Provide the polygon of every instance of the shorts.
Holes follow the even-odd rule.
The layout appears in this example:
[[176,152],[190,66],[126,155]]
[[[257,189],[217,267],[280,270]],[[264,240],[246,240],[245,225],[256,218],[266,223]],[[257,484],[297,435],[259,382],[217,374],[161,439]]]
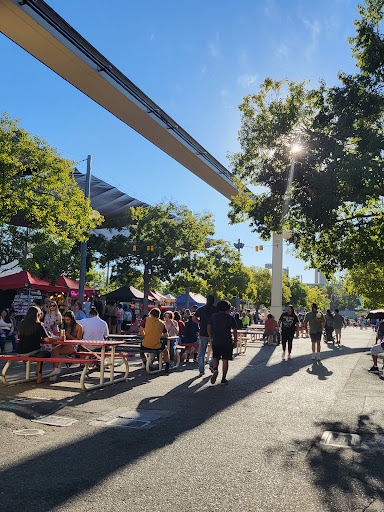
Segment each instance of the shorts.
[[336,335],[341,335],[341,328],[335,328],[334,330]]
[[157,348],[151,348],[143,346],[143,344],[140,345],[140,353],[144,353],[150,351],[150,352],[157,351],[161,352],[167,348],[167,340],[163,339],[161,341],[161,347]]
[[231,345],[217,345],[219,346],[214,346],[212,347],[213,355],[213,359],[215,359],[232,360],[233,346]]
[[384,342],[377,344],[372,347],[370,353],[372,354],[370,355],[376,356],[384,352]]
[[323,332],[316,332],[314,333],[310,333],[310,338],[312,342],[312,343],[319,342],[321,341],[322,333]]

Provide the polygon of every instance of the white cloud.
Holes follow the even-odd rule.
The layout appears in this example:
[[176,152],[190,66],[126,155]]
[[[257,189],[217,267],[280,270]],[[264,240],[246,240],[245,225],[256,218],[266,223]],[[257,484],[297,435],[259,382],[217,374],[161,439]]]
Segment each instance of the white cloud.
[[321,26],[318,20],[313,21],[315,22],[311,22],[307,19],[302,18],[302,21],[305,27],[306,27],[310,34],[311,41],[309,45],[307,46],[306,55],[309,60],[313,55],[317,48],[318,44],[319,37],[321,30]]
[[217,31],[214,40],[209,42],[208,45],[208,50],[211,57],[215,58],[220,56],[220,35]]
[[284,43],[281,43],[278,47],[276,51],[276,57],[283,59],[284,59],[288,58],[289,50],[288,46]]
[[275,7],[275,0],[266,0],[264,8],[264,12],[266,16],[272,16],[274,15]]
[[244,50],[242,50],[239,55],[238,57],[238,61],[240,66],[246,66],[248,62],[248,55],[246,51]]
[[257,75],[255,74],[244,74],[239,76],[238,75],[237,81],[238,85],[243,88],[246,89],[250,87],[253,84],[257,82]]

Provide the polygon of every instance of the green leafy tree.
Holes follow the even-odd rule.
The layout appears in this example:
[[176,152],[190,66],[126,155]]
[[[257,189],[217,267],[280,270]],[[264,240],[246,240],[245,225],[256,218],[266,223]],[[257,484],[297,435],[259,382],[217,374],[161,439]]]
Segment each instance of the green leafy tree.
[[306,307],[308,311],[312,303],[317,303],[319,311],[325,311],[330,308],[330,301],[322,289],[317,286],[308,286],[308,294]]
[[207,250],[205,258],[205,264],[202,273],[203,277],[207,284],[207,292],[213,294],[217,299],[230,298],[239,295],[240,298],[244,298],[247,290],[250,277],[248,270],[241,262],[238,252],[227,242],[220,240],[216,240],[211,248]]
[[[15,259],[22,260],[25,255],[25,244],[28,244],[29,264],[33,267],[33,261],[41,252],[40,245],[45,242],[47,251],[44,260],[35,261],[35,268],[42,277],[49,277],[53,274],[59,275],[63,271],[61,267],[53,272],[50,259],[63,260],[60,252],[70,252],[76,243],[88,239],[92,229],[101,223],[103,219],[96,211],[92,210],[90,203],[78,186],[73,176],[73,162],[61,157],[54,148],[38,137],[30,134],[20,126],[17,120],[10,118],[6,113],[0,117],[0,225],[2,240],[6,240],[12,249],[6,248],[4,243],[0,243],[0,259],[2,263]],[[15,226],[29,226],[28,232]],[[45,261],[50,269],[46,273]]]
[[[253,266],[249,268],[250,274],[250,283],[253,288],[249,288],[250,292],[248,298],[255,306],[257,310],[261,305],[269,307],[271,303],[271,274],[269,270]],[[283,272],[282,295],[283,304],[289,304],[291,297],[291,292],[288,278]]]
[[340,310],[353,310],[358,307],[360,306],[360,302],[355,294],[346,292],[348,291],[342,290],[341,289],[341,294],[337,307]]
[[330,305],[330,309],[333,310],[338,306],[341,295],[341,291],[333,284],[327,284],[322,287],[322,290],[326,296],[329,301]]
[[258,310],[261,305],[269,307],[271,300],[271,275],[270,270],[258,267],[252,266],[250,267],[251,275],[251,282],[253,286],[253,293],[249,298]]
[[383,124],[384,98],[382,86],[383,70],[383,36],[380,30],[384,8],[382,0],[366,0],[363,7],[359,7],[360,19],[356,22],[357,36],[350,40],[359,69],[358,73],[351,75],[339,72],[339,85],[329,88],[323,83],[316,89],[309,89],[307,84],[266,79],[257,94],[249,94],[240,106],[241,116],[241,128],[239,133],[240,151],[231,157],[233,172],[244,185],[263,186],[262,192],[252,197],[246,190],[232,200],[230,218],[233,223],[248,217],[252,228],[267,240],[271,233],[287,229],[291,234],[290,242],[300,257],[329,276],[337,269],[350,269],[362,262],[379,261],[381,251],[384,247],[384,221],[381,196],[384,184],[383,165]]
[[301,306],[308,307],[308,293],[309,287],[301,282],[297,276],[293,278],[289,279],[289,286],[291,294],[291,303],[293,307],[297,309]]
[[122,283],[133,273],[140,271],[143,275],[144,298],[143,309],[144,315],[148,310],[148,295],[153,278],[167,281],[183,269],[190,268],[191,253],[204,252],[206,241],[214,232],[214,228],[211,213],[193,214],[186,206],[169,203],[146,207],[131,208],[120,218],[114,221],[114,225],[110,224],[111,229],[129,227],[129,231],[115,235],[109,240],[98,238],[98,246],[94,239],[95,252],[101,254],[101,262],[109,261],[113,263],[114,278]]
[[384,266],[372,263],[356,267],[348,272],[344,285],[344,287],[349,294],[354,296],[363,297],[363,306],[367,309],[378,309],[384,307],[384,290],[382,285],[384,278]]
[[[201,276],[204,274],[205,258],[203,255],[198,258],[194,259],[192,267],[188,269],[186,268],[180,270],[172,279],[168,287],[171,293],[177,297],[185,292],[189,288],[191,292],[205,294],[207,290],[207,281]],[[201,265],[203,262],[204,266]]]

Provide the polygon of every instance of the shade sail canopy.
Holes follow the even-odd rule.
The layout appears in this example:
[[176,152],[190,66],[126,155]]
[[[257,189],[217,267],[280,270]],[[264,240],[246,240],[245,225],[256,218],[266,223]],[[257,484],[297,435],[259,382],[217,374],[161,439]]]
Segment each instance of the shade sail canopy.
[[14,274],[8,275],[0,278],[0,289],[18,289],[29,288],[41,290],[53,291],[62,292],[67,291],[67,288],[59,285],[53,285],[47,280],[40,279],[36,276],[32,276],[29,271],[22,271]]
[[133,287],[127,287],[125,286],[104,295],[104,298],[108,300],[112,300],[124,302],[124,301],[141,300],[144,298],[144,294],[138,290]]
[[[124,193],[115,187],[100,179],[92,175],[91,180],[90,195],[92,209],[99,211],[98,212],[103,215],[106,221],[111,220],[120,216],[130,207],[135,207],[142,206],[147,207],[147,204]],[[86,175],[75,169],[74,177],[79,187],[84,191],[85,189]]]

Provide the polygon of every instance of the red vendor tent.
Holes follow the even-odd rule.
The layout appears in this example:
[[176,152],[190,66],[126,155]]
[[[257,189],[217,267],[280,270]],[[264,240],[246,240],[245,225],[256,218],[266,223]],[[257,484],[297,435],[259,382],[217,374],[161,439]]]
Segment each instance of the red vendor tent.
[[27,271],[20,271],[20,272],[2,277],[0,277],[0,289],[4,290],[9,289],[18,289],[29,288],[41,290],[46,290],[59,292],[63,292],[67,291],[67,288],[59,285],[53,285],[47,280],[41,279],[37,276],[33,276]]
[[[66,291],[70,290],[71,291],[78,291],[79,289],[79,282],[68,277],[64,276],[59,276],[56,283],[60,288],[64,288],[65,290]],[[96,291],[95,289],[88,286],[84,286],[84,292],[87,293],[91,293]]]

